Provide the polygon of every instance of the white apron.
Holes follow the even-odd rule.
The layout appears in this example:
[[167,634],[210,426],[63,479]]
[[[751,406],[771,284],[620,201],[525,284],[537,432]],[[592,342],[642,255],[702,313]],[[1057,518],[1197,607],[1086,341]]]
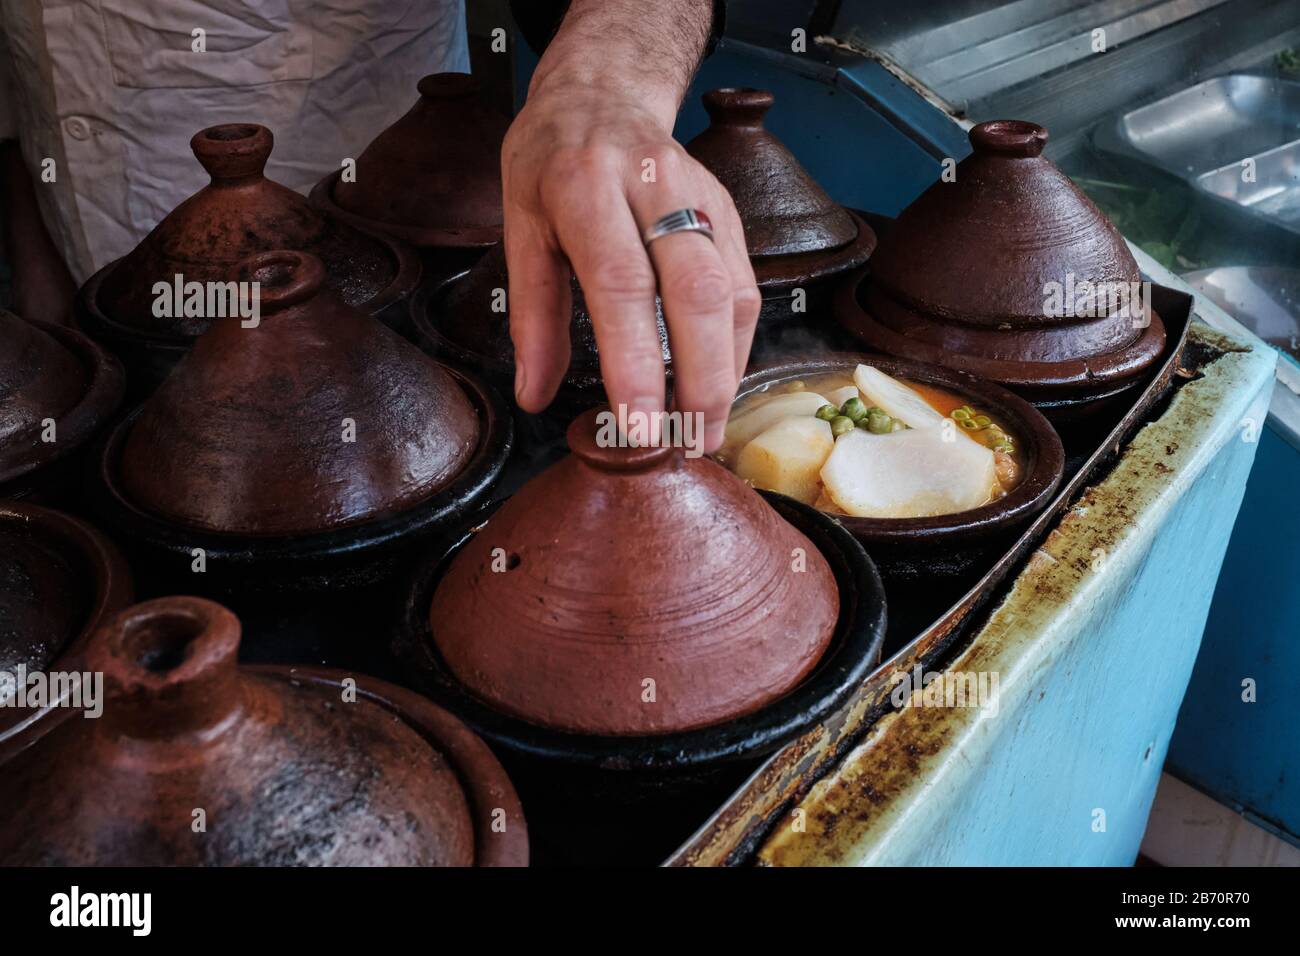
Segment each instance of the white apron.
[[[304,193],[315,181],[358,153],[379,132],[413,105],[417,80],[428,72],[469,70],[463,0],[125,0],[0,0],[1,55],[11,66],[7,85],[0,81],[0,135],[18,135],[28,167],[37,175],[37,194],[47,223],[77,281],[130,250],[169,210],[208,181],[187,145],[197,130],[220,123],[255,122],[271,128],[276,140],[267,175]],[[39,181],[44,159],[54,159],[55,182]],[[205,52],[196,52],[194,29],[202,29]]]

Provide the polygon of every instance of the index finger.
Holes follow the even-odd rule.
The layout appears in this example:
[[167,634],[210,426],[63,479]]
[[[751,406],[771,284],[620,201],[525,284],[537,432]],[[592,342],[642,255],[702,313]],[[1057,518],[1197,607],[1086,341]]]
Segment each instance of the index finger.
[[617,187],[618,176],[596,176],[570,180],[551,207],[553,227],[560,245],[572,265],[583,292],[596,335],[601,370],[610,406],[649,417],[664,410],[665,370],[655,306],[656,278],[625,196]]

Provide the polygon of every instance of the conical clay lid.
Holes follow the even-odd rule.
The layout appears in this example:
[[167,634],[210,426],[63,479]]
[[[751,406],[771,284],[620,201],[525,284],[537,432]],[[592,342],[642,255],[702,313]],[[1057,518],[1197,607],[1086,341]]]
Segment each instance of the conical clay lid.
[[0,863],[14,865],[472,865],[476,860],[470,805],[454,768],[433,744],[395,714],[373,702],[237,667],[240,624],[227,609],[196,597],[154,599],[121,612],[92,638],[87,649],[86,669],[103,674],[103,716],[90,721],[75,714],[5,765],[0,792],[6,811],[0,823]]
[[824,251],[847,245],[858,236],[858,226],[847,210],[835,203],[811,177],[785,145],[763,127],[763,116],[775,101],[772,93],[763,90],[726,88],[710,91],[702,97],[712,125],[686,145],[687,151],[713,173],[732,196],[744,228],[746,242],[751,258],[781,256]]
[[72,329],[28,321],[0,309],[0,483],[12,479],[68,452],[85,440],[111,415],[121,399],[125,383],[120,364],[84,335]]
[[142,331],[181,337],[201,335],[213,319],[208,315],[155,315],[155,283],[173,284],[178,273],[187,282],[223,282],[235,264],[255,253],[280,249],[308,251],[324,261],[329,281],[349,304],[360,306],[390,293],[400,265],[385,242],[324,215],[299,194],[265,177],[264,168],[274,145],[271,130],[255,124],[226,124],[199,131],[190,142],[196,157],[212,181],[169,213],[132,252],[123,257],[107,276],[99,294],[99,309],[118,323]]
[[1041,154],[1048,135],[1044,128],[1028,122],[1006,120],[981,123],[969,132],[973,152],[956,167],[954,182],[937,181],[903,211],[871,260],[872,281],[905,304],[930,315],[980,326],[1032,328],[1056,324],[1044,308],[1051,283],[1065,284],[1072,275],[1076,283],[1139,283],[1140,269],[1118,230],[1066,175]]
[[483,101],[478,82],[468,74],[445,73],[426,76],[418,82],[419,99],[403,117],[378,135],[357,159],[354,179],[335,174],[327,178],[335,205],[364,220],[364,224],[420,246],[481,246],[500,240],[502,232],[501,146],[510,120]]
[[124,494],[138,507],[182,525],[220,532],[269,535],[327,530],[403,510],[441,489],[459,473],[476,446],[481,424],[466,394],[443,367],[373,318],[344,304],[337,293],[324,286],[324,269],[316,256],[281,250],[255,255],[239,265],[233,275],[239,282],[260,282],[260,323],[250,329],[238,316],[217,320],[141,410],[125,440],[118,467]]
[[686,458],[680,449],[605,447],[612,433],[594,409],[575,420],[567,433],[572,454],[540,475],[509,499],[456,556],[434,594],[430,612],[432,638],[447,666],[470,691],[504,712],[557,730],[605,735],[659,734],[710,726],[759,709],[790,691],[813,669],[831,640],[840,608],[835,575],[820,552],[751,488],[707,457]]
[[22,446],[38,439],[41,423],[46,418],[57,419],[76,404],[87,386],[87,374],[76,356],[42,328],[6,311],[0,311],[0,338],[5,344],[0,353],[0,472],[11,459],[22,454]]
[[[130,600],[132,585],[126,563],[113,545],[97,531],[72,516],[39,506],[16,502],[0,502],[0,672],[14,674],[20,664],[30,671],[47,671],[52,663],[82,643],[107,615],[118,611]],[[0,685],[0,699],[7,690]]]

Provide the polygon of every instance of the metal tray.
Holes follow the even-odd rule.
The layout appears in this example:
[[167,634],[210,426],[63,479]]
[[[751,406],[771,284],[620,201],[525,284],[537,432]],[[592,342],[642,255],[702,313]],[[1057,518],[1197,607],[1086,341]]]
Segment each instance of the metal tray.
[[[1300,83],[1262,75],[1231,74],[1209,79],[1099,125],[1094,139],[1099,150],[1133,159],[1184,180],[1196,190],[1236,210],[1258,216],[1300,235]],[[1254,182],[1243,179],[1245,161],[1254,161]]]

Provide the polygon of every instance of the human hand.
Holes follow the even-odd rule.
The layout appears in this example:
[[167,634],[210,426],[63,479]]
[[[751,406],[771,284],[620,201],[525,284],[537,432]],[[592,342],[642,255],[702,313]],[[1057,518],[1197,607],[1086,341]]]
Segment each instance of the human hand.
[[[725,189],[670,136],[679,91],[610,81],[603,70],[587,70],[579,77],[555,69],[538,80],[505,139],[502,156],[511,333],[516,353],[516,398],[525,411],[539,411],[553,399],[569,363],[570,271],[578,277],[592,318],[606,390],[612,407],[625,406],[629,413],[654,414],[664,409],[665,382],[655,311],[656,288],[662,300],[673,356],[675,409],[703,414],[705,451],[720,446],[728,412],[746,362],[761,302],[735,206]],[[642,233],[664,214],[681,209],[701,209],[713,223],[714,241],[698,233],[674,233],[644,246]]]

